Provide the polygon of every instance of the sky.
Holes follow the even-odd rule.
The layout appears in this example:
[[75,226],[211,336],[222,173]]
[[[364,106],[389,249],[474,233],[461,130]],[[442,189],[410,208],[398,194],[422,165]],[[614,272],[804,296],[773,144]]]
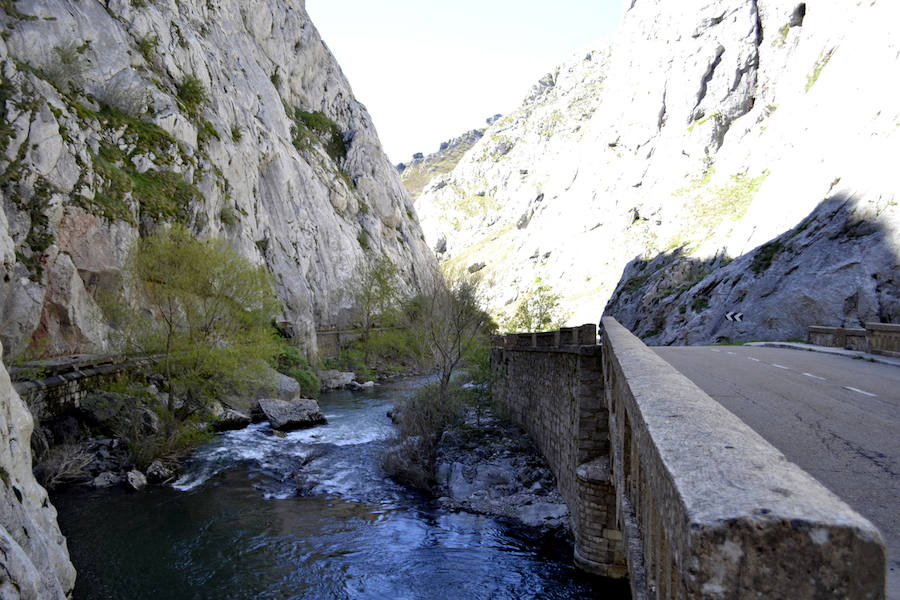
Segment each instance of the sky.
[[424,0],[306,0],[307,11],[350,82],[356,98],[369,109],[384,149],[393,163],[408,162],[415,152],[431,153],[437,150],[441,142],[484,125],[487,117],[497,113],[507,114],[518,107],[532,85],[564,59],[614,31],[622,18],[623,0],[458,0],[439,2]]

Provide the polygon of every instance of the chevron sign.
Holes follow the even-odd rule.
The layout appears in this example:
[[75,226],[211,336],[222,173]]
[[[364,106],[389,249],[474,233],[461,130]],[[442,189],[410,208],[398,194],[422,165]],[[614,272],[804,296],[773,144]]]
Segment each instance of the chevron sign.
[[727,320],[737,322],[742,322],[743,316],[743,312],[726,312],[725,316]]

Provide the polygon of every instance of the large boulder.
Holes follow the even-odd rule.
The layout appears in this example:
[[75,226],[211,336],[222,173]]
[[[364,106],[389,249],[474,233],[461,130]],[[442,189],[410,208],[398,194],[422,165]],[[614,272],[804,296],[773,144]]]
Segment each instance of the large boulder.
[[252,423],[251,417],[241,412],[231,409],[225,409],[222,413],[212,424],[213,429],[218,432],[241,429],[246,427]]
[[316,399],[300,399],[292,401],[273,399],[262,399],[257,402],[251,412],[254,422],[268,420],[273,430],[288,431],[310,427],[327,423],[326,419],[320,409]]
[[353,372],[346,372],[335,370],[325,370],[317,373],[321,383],[321,387],[322,391],[329,390],[344,389],[350,385],[354,380],[355,376]]

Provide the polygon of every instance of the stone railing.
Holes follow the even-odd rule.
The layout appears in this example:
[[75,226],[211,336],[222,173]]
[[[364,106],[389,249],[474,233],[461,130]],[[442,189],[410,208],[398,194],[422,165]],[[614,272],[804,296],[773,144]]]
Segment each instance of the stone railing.
[[618,520],[625,534],[633,598],[885,598],[885,547],[880,535],[871,524],[798,467],[737,418],[654,353],[613,318],[603,318],[603,366]]
[[610,481],[608,418],[602,395],[601,349],[596,342],[596,326],[591,324],[576,328],[564,328],[559,331],[495,336],[492,357],[492,367],[495,378],[493,393],[496,402],[503,413],[526,430],[547,460],[557,479],[558,486],[570,510],[575,537],[575,561],[581,568],[601,575],[620,578],[626,575],[622,535],[615,526],[615,495]]
[[869,343],[869,352],[891,356],[900,357],[900,324],[870,323],[866,323],[866,330]]
[[816,326],[810,326],[808,329],[808,339],[810,343],[820,346],[829,347],[842,348],[864,352],[868,352],[868,346],[866,329],[860,328],[847,328]]
[[842,348],[864,352],[900,357],[900,324],[891,324],[867,322],[864,328],[849,328],[818,326],[808,326],[808,339],[810,343],[820,346]]

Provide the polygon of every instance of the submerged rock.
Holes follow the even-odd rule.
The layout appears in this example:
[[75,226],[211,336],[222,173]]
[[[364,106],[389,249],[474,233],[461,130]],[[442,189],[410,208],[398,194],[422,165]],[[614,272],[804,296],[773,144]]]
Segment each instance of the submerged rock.
[[293,401],[288,401],[272,399],[264,399],[257,402],[254,406],[251,413],[254,421],[268,420],[273,430],[280,431],[287,431],[315,426],[327,423],[325,416],[321,411],[316,400],[312,399],[301,399]]

